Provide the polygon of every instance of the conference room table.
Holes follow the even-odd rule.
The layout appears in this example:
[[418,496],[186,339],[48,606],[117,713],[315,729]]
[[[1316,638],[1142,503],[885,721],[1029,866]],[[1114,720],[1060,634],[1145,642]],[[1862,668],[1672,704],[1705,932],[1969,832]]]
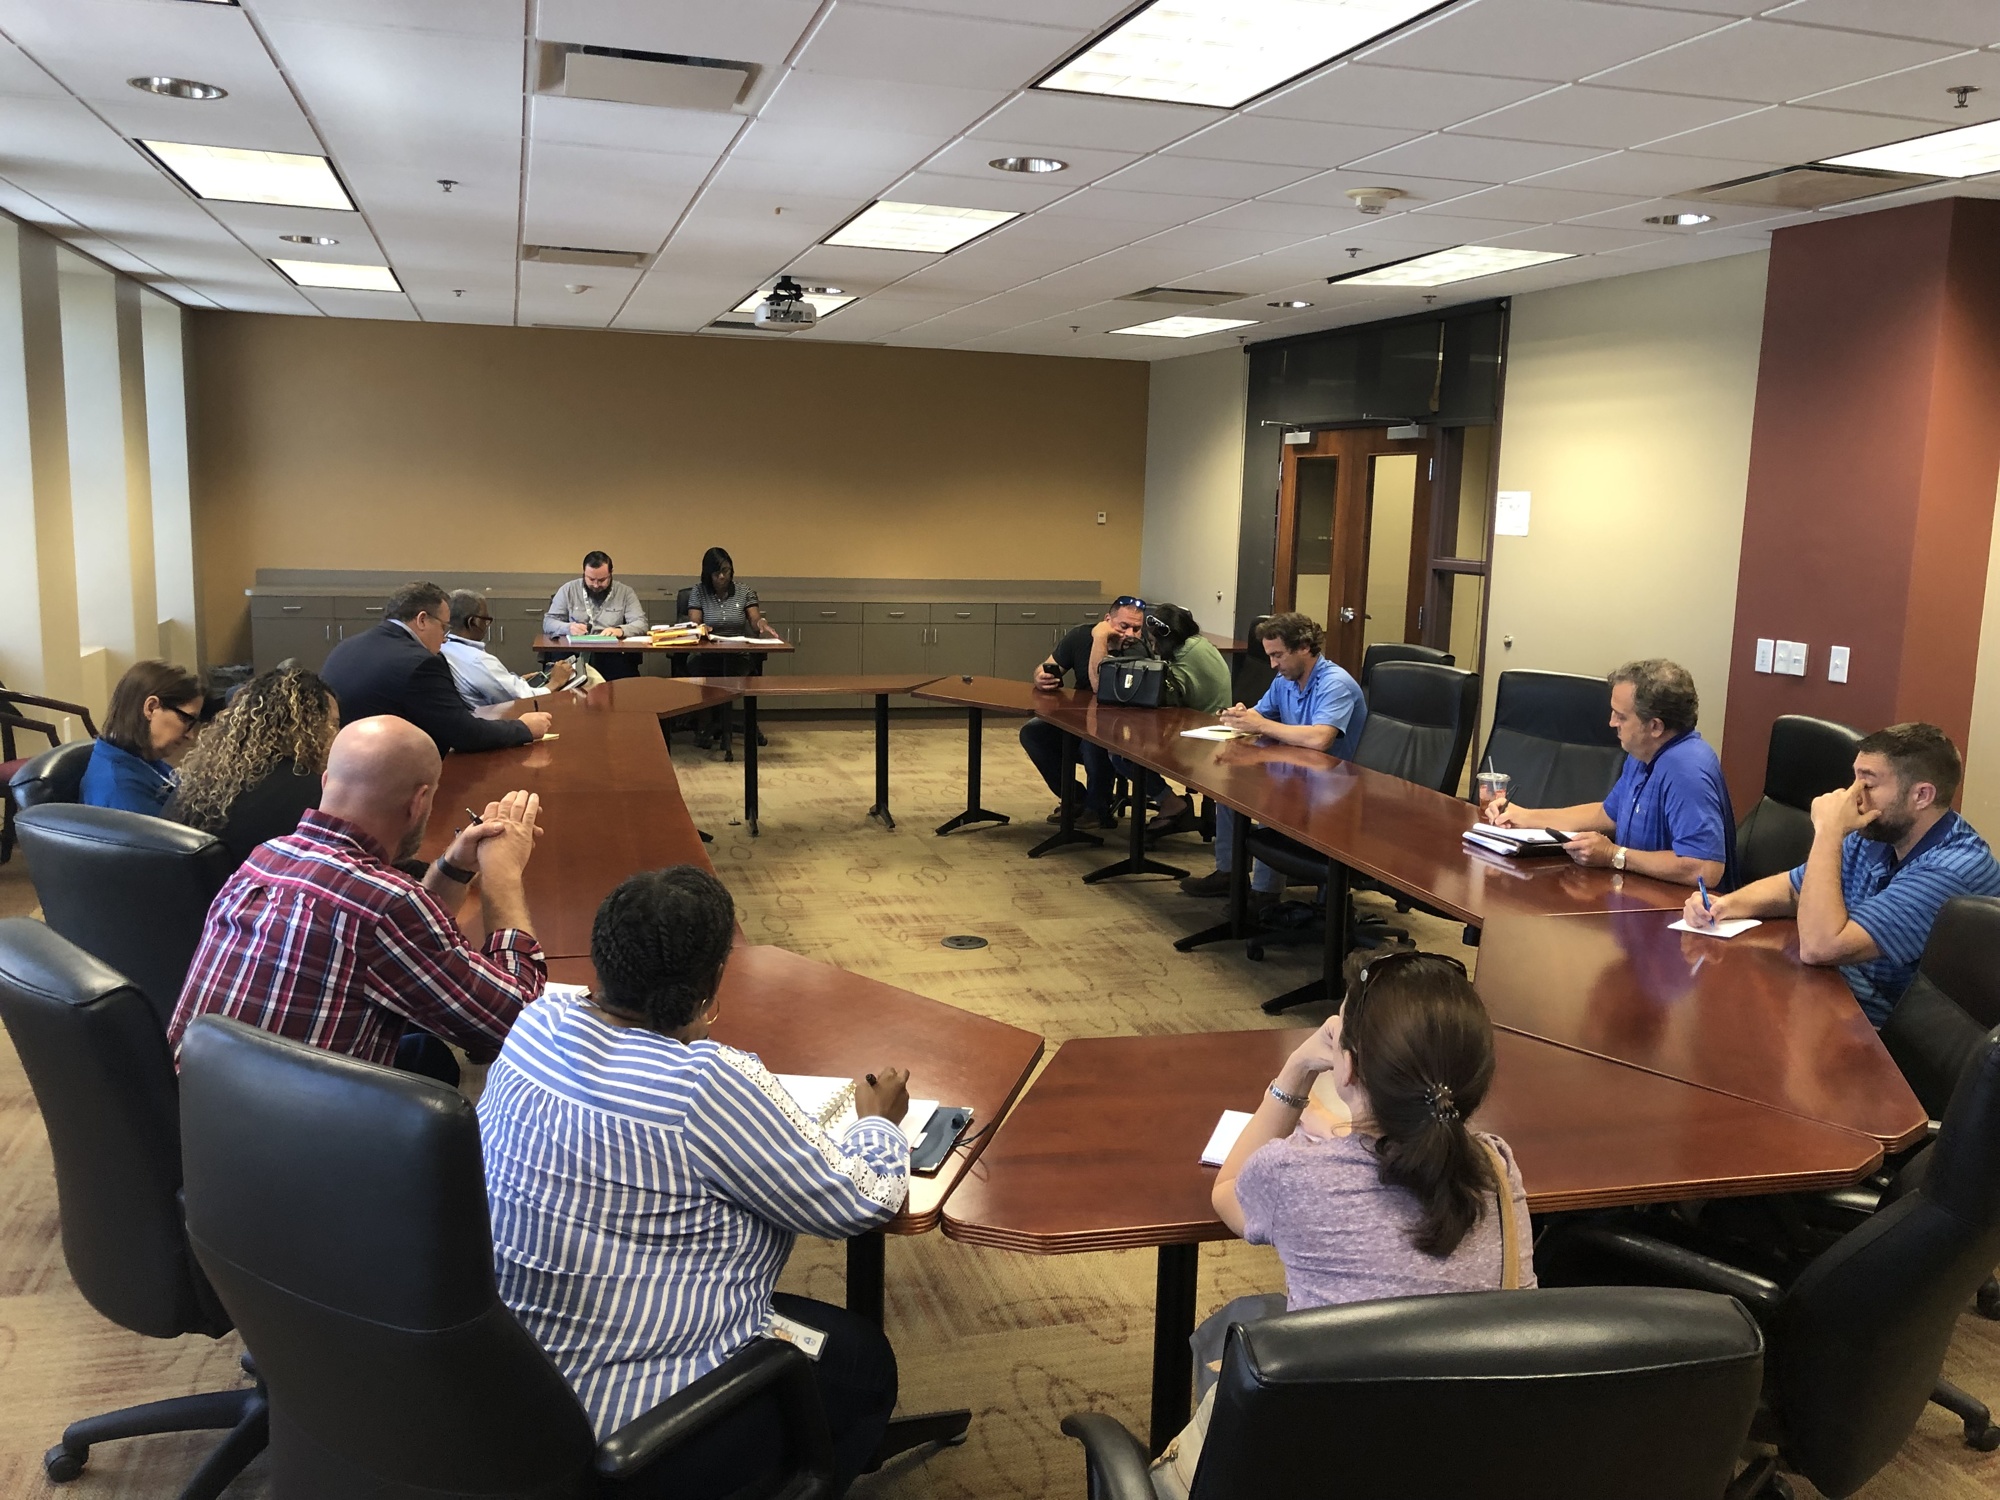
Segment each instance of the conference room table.
[[590,640],[538,635],[532,647],[542,657],[560,657],[574,654],[689,655],[789,654],[796,651],[795,645],[775,637],[724,640],[707,639],[689,643],[654,643],[649,636],[628,639]]

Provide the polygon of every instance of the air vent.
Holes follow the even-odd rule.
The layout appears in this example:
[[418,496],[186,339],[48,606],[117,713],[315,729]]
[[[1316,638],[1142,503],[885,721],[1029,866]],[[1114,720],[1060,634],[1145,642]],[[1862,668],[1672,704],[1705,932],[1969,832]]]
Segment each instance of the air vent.
[[723,112],[730,111],[745,98],[760,69],[753,63],[574,44],[542,43],[539,91],[546,94],[656,107]]
[[521,260],[540,263],[642,269],[649,263],[651,252],[561,246],[523,245],[521,253]]
[[1210,306],[1239,300],[1251,294],[1242,292],[1162,287],[1152,287],[1133,293],[1124,295],[1114,300],[1151,303]]
[[1789,167],[1672,195],[1677,199],[1733,205],[1809,210],[1849,202],[1940,180],[1930,176],[1854,168],[1812,165]]

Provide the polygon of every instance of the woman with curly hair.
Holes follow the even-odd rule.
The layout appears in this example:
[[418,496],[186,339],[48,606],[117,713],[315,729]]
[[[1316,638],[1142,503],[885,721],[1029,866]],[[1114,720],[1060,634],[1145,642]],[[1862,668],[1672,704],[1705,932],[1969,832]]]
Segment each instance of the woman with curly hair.
[[181,767],[178,790],[166,815],[215,834],[238,864],[260,843],[295,832],[303,811],[317,807],[330,744],[339,726],[338,702],[328,685],[312,671],[294,668],[266,672],[245,685],[198,740]]

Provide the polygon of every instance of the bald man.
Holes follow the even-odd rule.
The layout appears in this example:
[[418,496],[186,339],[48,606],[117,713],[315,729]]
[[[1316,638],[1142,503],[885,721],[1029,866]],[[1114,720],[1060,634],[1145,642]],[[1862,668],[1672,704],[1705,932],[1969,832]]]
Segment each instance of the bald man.
[[[522,877],[537,838],[538,796],[518,790],[486,806],[481,820],[462,829],[419,884],[394,864],[415,855],[431,813],[443,762],[431,736],[402,718],[377,715],[344,726],[331,746],[318,809],[305,811],[295,832],[259,846],[217,894],[168,1033],[177,1054],[185,1030],[199,1014],[222,1014],[310,1044],[388,1065],[442,1052],[432,1037],[456,1044],[477,1062],[492,1058],[521,1008],[540,993],[546,976],[543,954],[532,934]],[[488,937],[475,949],[454,921],[473,878],[479,878]]]

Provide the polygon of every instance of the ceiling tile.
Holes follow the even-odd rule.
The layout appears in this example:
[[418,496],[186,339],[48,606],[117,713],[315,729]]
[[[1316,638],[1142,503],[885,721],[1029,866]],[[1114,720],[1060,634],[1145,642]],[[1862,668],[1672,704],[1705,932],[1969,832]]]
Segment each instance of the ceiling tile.
[[1144,159],[1104,180],[1106,187],[1120,191],[1191,194],[1243,199],[1281,188],[1315,174],[1309,167],[1271,165],[1158,155]]
[[966,15],[1064,26],[1085,31],[1094,31],[1119,17],[1131,7],[1131,0],[896,0],[897,5],[905,9],[956,15]]
[[1045,212],[1037,212],[997,229],[992,236],[995,241],[1016,242],[1047,248],[1072,263],[1126,244],[1152,231],[1149,226],[1119,220],[1061,217]]
[[1947,44],[1900,40],[1750,19],[1597,75],[1591,81],[1612,86],[1777,103],[1940,59],[1957,50]]
[[[1816,107],[1881,113],[1932,121],[1935,127],[1952,127],[2000,118],[2000,51],[1958,55],[1950,59],[1810,96],[1798,102]],[[1973,85],[1977,91],[1967,96],[1963,110],[1949,89],[1961,85]]]
[[1790,163],[1806,162],[1899,140],[1928,128],[1919,123],[1900,125],[1891,117],[1780,105],[1718,125],[1648,143],[1649,152]]
[[709,158],[539,142],[531,148],[523,234],[530,243],[652,250],[661,243],[712,166]]
[[327,210],[285,208],[272,205],[218,202],[206,205],[210,215],[261,255],[303,256],[317,247],[289,245],[277,238],[283,234],[309,234],[335,238],[338,246],[317,248],[326,258],[379,262],[384,258],[361,215]]
[[[510,36],[518,39],[523,35],[522,15],[511,6],[493,4],[491,0],[340,0],[340,18],[345,24],[488,37]],[[324,18],[327,10],[326,0],[248,0],[248,8],[259,20]]]
[[538,94],[530,98],[530,136],[537,141],[714,156],[722,151],[748,123],[745,117],[719,112],[661,109],[603,101]]
[[1231,205],[1238,200],[1226,197],[1178,195],[1164,192],[1128,192],[1109,186],[1093,186],[1039,212],[1040,216],[1071,217],[1125,222],[1157,229],[1192,221]]
[[[546,40],[774,64],[784,60],[820,7],[820,0],[730,0],[726,5],[707,0],[539,0],[537,35]],[[401,5],[405,0],[372,0],[376,4]],[[483,0],[494,11],[512,8]],[[269,0],[252,0],[261,8]],[[306,0],[322,6],[325,0]]]
[[961,177],[922,171],[904,177],[887,188],[881,196],[892,201],[1025,212],[1045,206],[1079,190],[1075,185],[1056,181],[1062,174],[1037,175],[989,172],[985,178]]
[[1539,185],[1515,185],[1498,187],[1452,200],[1444,212],[1471,218],[1495,218],[1532,222],[1557,222],[1579,218],[1622,206],[1631,200],[1629,196],[1553,189]]
[[1480,191],[1492,186],[1492,182],[1411,176],[1362,168],[1351,171],[1325,173],[1269,195],[1271,201],[1304,203],[1344,209],[1353,208],[1353,200],[1345,196],[1349,190],[1374,186],[1387,186],[1399,189],[1407,196],[1395,204],[1394,211],[1403,212],[1425,204],[1440,204],[1468,193]]
[[1890,6],[1875,0],[1797,0],[1766,13],[1774,19],[1974,46],[2000,45],[2000,12],[1990,0],[1897,0]]
[[1006,96],[1004,91],[914,81],[886,89],[878,81],[796,70],[787,73],[757,115],[760,126],[788,125],[855,133],[877,131],[932,135],[931,149],[936,149],[937,137],[955,135],[971,127]]
[[1411,130],[1326,123],[1260,116],[1244,115],[1221,122],[1169,148],[1167,156],[1306,167],[1325,170],[1404,142],[1414,135]]
[[[885,131],[849,131],[814,127],[806,123],[778,124],[758,119],[734,148],[722,169],[725,175],[741,173],[743,182],[778,194],[788,190],[800,194],[847,193],[864,202],[914,167],[934,146],[935,136]],[[751,172],[752,164],[762,164],[764,171]]]
[[1695,13],[1633,5],[1603,5],[1581,0],[1490,0],[1455,7],[1433,20],[1361,55],[1366,62],[1450,72],[1569,82],[1714,29],[1721,22]]
[[1680,10],[1729,17],[1743,17],[1755,15],[1772,8],[1773,0],[1604,0],[1604,3],[1624,5],[1629,4],[1645,4],[1655,8]]
[[356,291],[314,288],[300,290],[306,299],[328,316],[372,320],[417,321],[417,313],[407,297],[399,293]]
[[[989,165],[992,160],[1011,156],[1050,156],[1055,149],[1017,140],[980,137],[957,140],[924,163],[924,171],[983,180],[1000,174]],[[1086,185],[1137,160],[1139,154],[1065,147],[1057,155],[1069,165],[1049,178],[1074,188]]]
[[1756,160],[1659,153],[1648,151],[1624,151],[1527,179],[1532,186],[1641,195],[1667,195],[1784,164],[1775,159]]
[[1452,134],[1432,134],[1350,165],[1350,170],[1365,174],[1373,169],[1421,176],[1500,183],[1549,171],[1602,154],[1597,148],[1511,141]]
[[977,128],[981,136],[1004,137],[1051,146],[1083,145],[1108,150],[1144,152],[1158,150],[1225,116],[1225,112],[1208,108],[1118,100],[1031,90],[1012,100]]
[[[1738,229],[1780,216],[1783,212],[1764,205],[1731,205],[1664,197],[1642,201],[1580,218],[1578,223],[1639,231],[1649,229],[1658,237],[1670,239],[1691,238],[1699,233]],[[1650,226],[1644,223],[1646,218],[1680,213],[1707,214],[1713,222],[1704,229],[1696,227]]]
[[1484,241],[1484,243],[1531,250],[1552,251],[1586,255],[1653,242],[1664,237],[1659,228],[1650,226],[1637,230],[1628,230],[1596,225],[1554,224],[1520,231]]
[[1019,25],[1001,21],[893,9],[849,1],[837,5],[814,33],[795,65],[808,71],[898,83],[933,84],[944,81],[965,87],[1010,90],[1025,87],[1050,69],[1084,37],[1082,29]]
[[1348,237],[1362,243],[1377,241],[1447,244],[1483,244],[1492,242],[1495,237],[1531,226],[1532,221],[1461,217],[1448,212],[1439,213],[1425,212],[1386,216],[1370,224],[1357,227],[1349,232]]
[[1207,227],[1293,233],[1302,236],[1322,236],[1345,224],[1366,222],[1368,218],[1350,206],[1339,207],[1261,199],[1239,204],[1202,219],[1202,224]]
[[1421,130],[1439,129],[1536,95],[1551,86],[1546,82],[1346,63],[1320,74],[1249,110],[1251,118],[1274,117]]
[[1481,136],[1609,148],[1627,147],[1743,115],[1756,107],[1740,101],[1711,100],[1694,96],[1572,85],[1457,126],[1457,132]]

